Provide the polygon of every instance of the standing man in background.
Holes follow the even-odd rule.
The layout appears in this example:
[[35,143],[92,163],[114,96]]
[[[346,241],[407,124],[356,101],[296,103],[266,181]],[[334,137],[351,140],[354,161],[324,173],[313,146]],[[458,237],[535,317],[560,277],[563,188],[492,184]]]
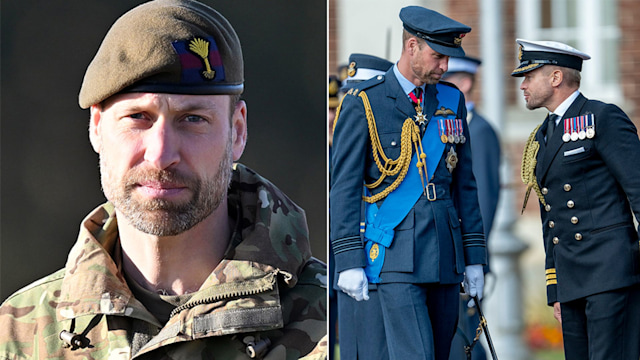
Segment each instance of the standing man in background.
[[[472,92],[477,87],[476,76],[481,60],[467,56],[462,57],[453,57],[449,58],[448,70],[443,76],[443,80],[456,85],[465,96],[467,113],[467,120],[471,137],[475,140],[471,142],[473,170],[478,190],[478,196],[483,222],[485,237],[488,241],[493,224],[499,198],[500,186],[499,176],[501,151],[499,138],[491,123],[481,114],[477,110],[475,103],[471,100]],[[489,273],[489,263],[484,271]]]
[[632,215],[640,219],[640,144],[636,128],[625,113],[615,105],[588,99],[579,91],[582,65],[590,56],[565,44],[552,41],[531,41],[518,39],[520,64],[510,75],[523,78],[520,86],[528,109],[546,108],[549,112],[545,120],[531,133],[523,154],[522,169],[523,180],[528,186],[523,209],[531,190],[535,191],[539,200],[546,260],[545,267],[548,306],[553,306],[555,318],[562,324],[565,357],[569,360],[587,359],[592,360],[616,359],[637,360],[640,356],[640,246]]
[[[478,189],[478,197],[486,240],[488,242],[499,198],[500,186],[499,172],[500,164],[500,143],[497,135],[492,126],[483,116],[479,114],[471,97],[476,85],[476,74],[481,63],[479,59],[467,56],[450,58],[447,71],[442,79],[455,85],[463,92],[466,101],[467,119],[472,140],[471,145],[473,169]],[[466,344],[464,340],[472,341],[479,323],[479,318],[475,309],[465,307],[466,300],[463,296],[458,327],[458,332],[462,331],[465,338],[458,334],[454,339],[450,359],[467,359],[463,349]],[[472,360],[482,360],[486,358],[486,354],[482,346],[474,346],[472,353]],[[490,259],[488,255],[487,264],[484,268],[485,276],[490,270]]]
[[[467,291],[481,298],[484,282],[482,266],[486,263],[486,250],[475,182],[472,171],[470,143],[463,94],[453,86],[438,83],[446,70],[449,57],[465,55],[461,45],[463,38],[471,29],[467,26],[431,10],[416,6],[407,6],[399,12],[404,28],[402,53],[398,62],[384,74],[359,84],[345,94],[336,123],[333,143],[330,203],[331,223],[330,236],[335,257],[339,288],[357,301],[368,301],[369,282],[376,285],[385,332],[385,338],[371,339],[370,343],[381,351],[387,346],[390,359],[447,359],[457,323],[460,284],[464,279]],[[364,242],[360,233],[361,209],[364,201],[365,210]]]
[[97,359],[128,358],[148,359],[277,358],[326,359],[326,267],[311,257],[305,213],[264,177],[236,162],[244,151],[247,135],[247,105],[239,98],[244,89],[244,63],[239,39],[230,23],[216,10],[194,0],[153,0],[128,11],[113,24],[85,74],[79,97],[80,108],[90,110],[89,138],[94,150],[99,154],[102,188],[108,201],[86,216],[65,268],[13,294],[0,307],[0,358],[67,359],[85,357]]

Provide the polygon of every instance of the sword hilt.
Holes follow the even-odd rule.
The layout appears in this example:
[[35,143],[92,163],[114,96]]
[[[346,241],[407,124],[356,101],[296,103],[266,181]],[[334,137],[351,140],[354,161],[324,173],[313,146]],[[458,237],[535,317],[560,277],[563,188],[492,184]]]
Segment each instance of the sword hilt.
[[494,346],[489,333],[488,325],[480,306],[480,302],[477,296],[472,296],[475,303],[476,309],[477,309],[480,321],[479,327],[481,327],[484,332],[493,360],[498,360],[497,354],[496,354]]

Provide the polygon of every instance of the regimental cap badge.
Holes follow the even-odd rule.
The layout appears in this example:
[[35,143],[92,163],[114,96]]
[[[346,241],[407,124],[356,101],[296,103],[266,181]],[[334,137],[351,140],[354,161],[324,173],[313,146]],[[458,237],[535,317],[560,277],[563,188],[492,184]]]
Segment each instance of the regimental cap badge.
[[172,42],[172,46],[178,55],[181,67],[181,83],[197,85],[205,83],[216,83],[225,80],[225,70],[216,41],[213,37],[195,37]]
[[459,35],[459,36],[454,38],[454,44],[459,46],[460,44],[461,46],[462,38],[464,38],[466,34],[464,33],[460,34]]
[[205,79],[210,80],[214,78],[216,73],[211,67],[209,60],[209,47],[210,43],[202,38],[195,38],[189,42],[189,50],[199,56],[203,61],[205,68],[205,70],[201,72]]

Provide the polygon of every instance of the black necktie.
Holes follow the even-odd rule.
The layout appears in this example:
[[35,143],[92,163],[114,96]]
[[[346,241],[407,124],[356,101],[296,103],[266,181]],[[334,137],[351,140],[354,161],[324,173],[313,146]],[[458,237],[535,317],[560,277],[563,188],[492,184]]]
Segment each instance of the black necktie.
[[419,103],[422,107],[422,99],[423,89],[420,87],[416,87],[414,90],[414,94],[419,101],[421,103]]
[[549,119],[546,134],[546,141],[549,142],[556,126],[556,120],[559,116],[556,114],[551,113],[549,116]]

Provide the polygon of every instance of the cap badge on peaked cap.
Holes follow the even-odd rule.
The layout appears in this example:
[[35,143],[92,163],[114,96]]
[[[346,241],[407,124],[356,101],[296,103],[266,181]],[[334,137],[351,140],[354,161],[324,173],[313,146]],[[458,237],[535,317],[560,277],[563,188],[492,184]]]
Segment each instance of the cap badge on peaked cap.
[[519,49],[518,60],[521,61],[522,61],[523,55],[523,45],[521,44],[519,45]]
[[464,32],[457,37],[454,38],[454,44],[460,46],[462,42],[462,37],[463,39],[466,35]]
[[355,76],[357,70],[356,69],[356,62],[354,61],[352,61],[349,65],[347,72],[347,74],[350,78],[351,77]]

